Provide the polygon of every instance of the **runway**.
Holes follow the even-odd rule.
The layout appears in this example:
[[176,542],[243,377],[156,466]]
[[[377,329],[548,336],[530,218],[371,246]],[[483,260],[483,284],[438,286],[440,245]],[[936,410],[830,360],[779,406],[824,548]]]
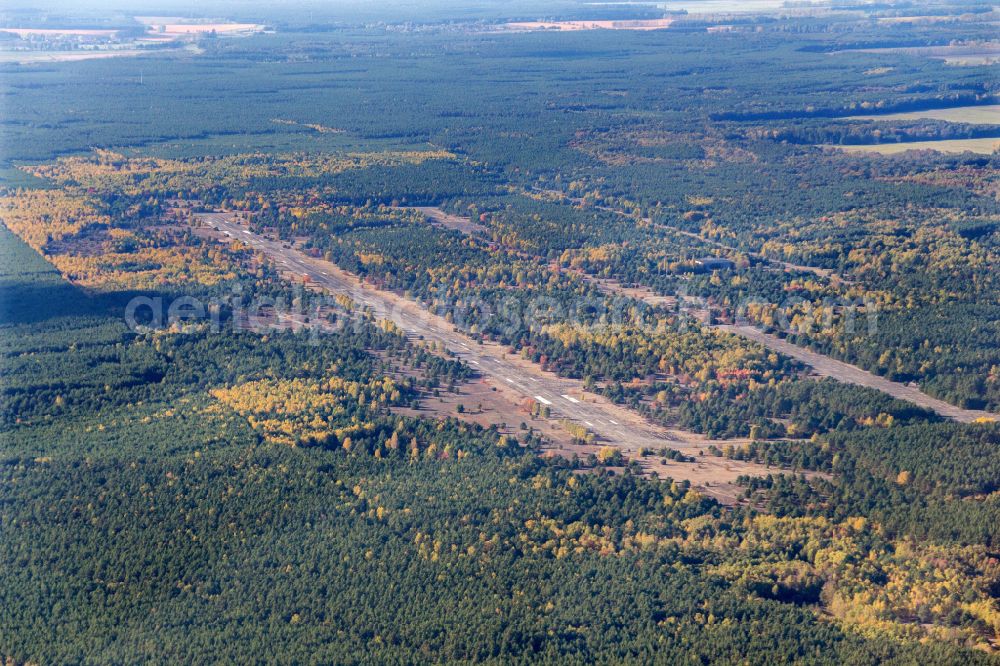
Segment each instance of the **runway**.
[[[438,343],[501,389],[517,395],[507,422],[514,423],[525,416],[517,411],[517,404],[531,399],[549,410],[551,419],[567,420],[583,427],[595,437],[595,446],[611,446],[620,450],[628,458],[640,461],[645,470],[677,479],[688,479],[697,488],[723,501],[734,502],[741,489],[733,483],[739,475],[763,475],[781,471],[761,465],[700,454],[714,441],[700,435],[682,430],[665,428],[650,422],[636,412],[612,403],[602,396],[584,390],[582,380],[561,378],[495,343],[478,341],[458,330],[448,321],[401,295],[369,285],[330,262],[310,256],[287,243],[255,234],[237,221],[234,213],[193,213],[194,218],[219,232],[221,240],[237,240],[268,257],[290,280],[307,281],[310,287],[322,289],[336,295],[346,295],[359,307],[367,308],[375,318],[393,321],[412,340]],[[662,461],[658,456],[640,458],[640,449],[660,450],[663,446],[696,457],[695,462]],[[718,444],[740,444],[739,440],[729,440]],[[596,450],[592,447],[581,447],[580,453]]]

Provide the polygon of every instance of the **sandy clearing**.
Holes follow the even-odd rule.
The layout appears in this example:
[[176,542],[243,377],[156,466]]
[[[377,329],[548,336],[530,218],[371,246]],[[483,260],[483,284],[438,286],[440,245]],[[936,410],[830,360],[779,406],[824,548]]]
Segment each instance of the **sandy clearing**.
[[444,228],[451,229],[472,236],[480,236],[484,237],[488,236],[488,231],[486,227],[472,220],[468,217],[459,216],[447,212],[438,207],[422,206],[417,206],[408,208],[400,207],[402,209],[416,210],[422,213],[431,223]]
[[[493,425],[500,426],[500,432],[516,436],[523,433],[519,424],[524,423],[551,443],[550,448],[572,451],[574,446],[570,436],[555,420],[530,416],[530,400],[506,390],[490,377],[478,376],[457,386],[457,394],[441,390],[439,396],[427,395],[421,399],[419,409],[395,408],[392,412],[410,416],[437,418],[452,417],[487,428]],[[465,410],[461,413],[457,412],[460,404]]]
[[671,309],[675,308],[677,304],[677,298],[673,296],[666,296],[658,294],[647,287],[640,285],[624,285],[616,279],[598,278],[582,271],[575,271],[583,280],[592,284],[604,293],[621,295],[636,300],[644,302],[650,305]]

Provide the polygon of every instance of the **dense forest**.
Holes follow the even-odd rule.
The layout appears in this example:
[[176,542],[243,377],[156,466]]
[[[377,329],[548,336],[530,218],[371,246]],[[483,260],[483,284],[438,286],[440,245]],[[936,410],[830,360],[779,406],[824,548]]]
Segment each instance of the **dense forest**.
[[[921,49],[967,49],[995,38],[995,10],[929,2],[778,15],[676,14],[667,30],[507,31],[502,20],[535,18],[532,7],[484,9],[477,19],[386,21],[351,26],[329,16],[281,19],[265,8],[272,30],[238,38],[201,38],[179,53],[0,65],[5,120],[0,125],[0,557],[0,656],[13,663],[331,662],[997,664],[1000,630],[1000,423],[959,423],[877,391],[814,376],[808,367],[712,323],[744,322],[968,409],[1000,410],[1000,222],[996,152],[847,153],[830,146],[994,139],[998,81],[989,63],[953,63]],[[373,315],[344,294],[329,299],[263,252],[222,233],[198,215],[225,212],[259,235],[435,313],[458,331],[631,412],[645,425],[700,438],[701,452],[652,445],[628,456],[569,418],[559,423],[580,455],[557,455],[538,427],[541,401],[492,425],[471,409],[441,410],[484,375],[444,349]],[[699,470],[708,461],[752,466],[724,503],[668,470]],[[322,314],[322,334],[271,313],[252,326],[245,310],[260,301]],[[559,5],[561,18],[658,18],[650,7]],[[202,317],[127,315],[139,303],[208,303]],[[892,114],[965,113],[965,120]],[[669,472],[656,475],[639,463],[656,458]]]
[[[10,574],[0,588],[6,654],[39,661],[166,661],[198,659],[207,654],[226,659],[415,660],[437,659],[486,661],[703,659],[728,661],[761,650],[771,659],[805,659],[815,663],[986,660],[986,655],[942,643],[912,643],[911,612],[972,642],[995,628],[988,595],[1000,564],[960,535],[942,537],[928,550],[868,530],[858,518],[788,517],[784,526],[750,509],[734,514],[677,483],[606,473],[576,475],[566,461],[537,458],[530,435],[523,443],[450,419],[433,422],[392,416],[391,407],[412,392],[461,378],[465,369],[409,346],[399,335],[370,324],[323,337],[318,345],[295,333],[216,335],[196,330],[135,334],[120,323],[114,302],[78,293],[34,252],[4,231],[4,265],[20,267],[4,274],[4,487],[2,558]],[[893,592],[877,577],[922,579],[927,557],[949,562],[946,576],[928,578],[919,598]],[[421,366],[428,384],[398,384],[398,395],[384,393],[388,359]],[[867,440],[835,440],[830,446],[860,467],[872,464]],[[914,485],[933,483],[934,447],[903,462],[914,470]],[[825,565],[832,556],[872,560],[879,574]],[[845,628],[819,620],[809,608],[822,600],[837,612]],[[898,634],[902,643],[863,637],[852,626]],[[885,610],[868,616],[858,590],[881,599]],[[780,532],[790,554],[774,561],[769,542]],[[958,438],[950,444],[957,455],[967,446]],[[327,432],[310,431],[317,417]]]

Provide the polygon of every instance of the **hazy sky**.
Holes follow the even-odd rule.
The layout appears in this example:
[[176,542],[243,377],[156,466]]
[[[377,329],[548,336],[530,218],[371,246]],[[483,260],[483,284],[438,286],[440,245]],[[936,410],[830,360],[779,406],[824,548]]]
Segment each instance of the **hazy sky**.
[[427,16],[440,17],[444,16],[467,17],[480,15],[519,14],[542,16],[579,8],[584,4],[579,0],[456,0],[308,0],[289,2],[258,0],[100,0],[8,0],[4,12],[7,16],[20,10],[32,10],[82,18],[122,14],[182,15],[228,17],[236,18],[245,17],[298,21],[311,17],[316,20],[333,20],[364,17],[398,21]]

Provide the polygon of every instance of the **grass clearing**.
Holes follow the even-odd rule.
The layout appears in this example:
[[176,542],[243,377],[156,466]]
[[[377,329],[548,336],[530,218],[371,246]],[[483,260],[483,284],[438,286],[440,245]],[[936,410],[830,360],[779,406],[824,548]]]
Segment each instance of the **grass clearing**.
[[47,189],[53,187],[47,181],[15,167],[8,166],[0,167],[0,188],[20,188]]

